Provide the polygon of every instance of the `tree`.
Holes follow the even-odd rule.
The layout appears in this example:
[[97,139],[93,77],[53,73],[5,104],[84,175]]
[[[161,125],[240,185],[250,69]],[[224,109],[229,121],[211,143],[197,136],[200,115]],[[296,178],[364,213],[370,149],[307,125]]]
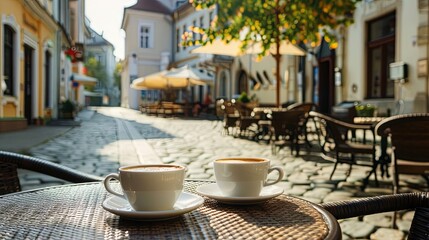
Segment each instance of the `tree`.
[[114,76],[114,83],[120,90],[121,88],[121,74],[123,70],[123,62],[121,61],[119,62],[117,62],[115,67]]
[[281,54],[279,54],[280,44],[284,41],[294,44],[303,43],[314,48],[320,41],[322,33],[333,48],[337,46],[334,30],[340,26],[348,27],[353,21],[353,14],[356,3],[362,0],[243,0],[239,1],[235,0],[189,0],[197,9],[217,6],[217,16],[208,28],[200,29],[195,27],[193,31],[204,35],[201,41],[192,39],[192,34],[187,44],[205,44],[212,41],[216,38],[220,38],[228,42],[232,40],[239,40],[243,42],[242,48],[243,50],[253,42],[261,42],[263,50],[259,55],[264,56],[270,49],[275,48],[271,53],[275,60],[276,64],[276,78],[277,82],[276,91],[276,105],[280,107],[280,70]]
[[87,75],[98,79],[98,80],[102,85],[103,86],[107,86],[107,73],[104,67],[95,57],[91,56],[89,56],[86,61],[85,64],[85,66],[87,70]]

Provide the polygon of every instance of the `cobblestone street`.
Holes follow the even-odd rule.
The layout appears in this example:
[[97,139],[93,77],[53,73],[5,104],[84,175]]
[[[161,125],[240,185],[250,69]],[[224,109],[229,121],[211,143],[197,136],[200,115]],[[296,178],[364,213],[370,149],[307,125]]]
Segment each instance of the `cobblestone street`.
[[[222,122],[217,120],[170,118],[164,118],[144,115],[137,111],[121,108],[95,108],[91,110],[84,110],[86,117],[81,119],[81,126],[72,128],[63,134],[44,143],[28,150],[30,154],[85,172],[103,176],[116,171],[119,166],[143,163],[177,163],[188,167],[187,177],[195,179],[214,179],[212,166],[211,162],[216,158],[237,156],[250,157],[262,157],[272,159],[272,165],[282,166],[286,172],[284,180],[279,184],[285,189],[285,193],[313,202],[318,203],[391,193],[390,184],[391,179],[382,179],[379,187],[374,187],[373,182],[363,193],[360,189],[361,181],[370,169],[363,167],[354,167],[349,178],[345,182],[345,176],[348,166],[339,166],[332,180],[328,180],[333,166],[333,162],[322,159],[316,147],[309,149],[303,147],[299,158],[292,156],[289,148],[285,148],[275,155],[272,154],[271,147],[265,143],[259,143],[245,139],[222,135]],[[348,219],[341,222],[344,239],[358,238],[363,239],[369,238],[374,239],[403,239],[406,232],[390,229],[392,213],[365,216],[362,221],[355,219]],[[65,183],[60,180],[37,174],[23,171],[20,173],[24,190]],[[414,212],[405,212],[397,222],[400,230],[408,229]],[[410,181],[420,181],[420,179],[410,179]]]

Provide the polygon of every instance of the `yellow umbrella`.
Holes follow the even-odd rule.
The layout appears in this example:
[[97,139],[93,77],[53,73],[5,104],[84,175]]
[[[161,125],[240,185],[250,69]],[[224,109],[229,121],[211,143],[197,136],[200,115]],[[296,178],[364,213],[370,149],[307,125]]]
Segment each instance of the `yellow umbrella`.
[[[247,54],[258,54],[262,51],[262,47],[260,42],[256,42],[255,44],[250,44],[246,50],[242,51],[241,48],[242,42],[238,40],[232,40],[228,43],[220,39],[216,39],[211,43],[207,43],[206,45],[195,48],[190,51],[192,53],[201,53],[223,55],[231,56],[235,57]],[[285,55],[292,55],[301,56],[305,55],[305,51],[298,47],[290,43],[283,41],[280,46],[280,54]],[[274,43],[270,49],[270,53],[275,54],[275,48]]]
[[176,69],[165,74],[165,77],[169,79],[169,81],[181,81],[185,80],[189,81],[190,85],[205,85],[206,82],[213,82],[214,76],[210,75],[205,71],[201,69],[194,68],[187,65],[186,66]]
[[136,79],[132,81],[131,88],[138,90],[139,90],[162,89],[167,88],[167,81],[164,77],[164,75],[169,71],[166,70],[159,72],[142,77]]
[[175,73],[180,69],[174,69],[172,70],[166,70],[138,78],[132,81],[131,88],[139,90],[146,90],[155,89],[159,90],[172,89],[176,89],[185,88],[189,86],[201,85],[205,85],[206,83],[198,79],[178,77],[173,75],[169,76],[167,75]]

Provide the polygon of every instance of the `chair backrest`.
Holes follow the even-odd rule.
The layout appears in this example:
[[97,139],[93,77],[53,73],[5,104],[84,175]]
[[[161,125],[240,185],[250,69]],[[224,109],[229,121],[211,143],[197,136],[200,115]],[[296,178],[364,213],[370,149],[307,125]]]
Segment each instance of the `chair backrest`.
[[429,113],[414,113],[412,114],[406,114],[389,117],[377,124],[375,130],[378,135],[383,136],[389,136],[391,139],[392,147],[394,147],[395,158],[400,159],[414,161],[425,162],[429,161]]
[[353,124],[339,120],[336,119],[318,112],[310,111],[309,116],[314,118],[318,120],[318,122],[323,122],[321,123],[325,125],[328,136],[334,140],[335,144],[348,144],[347,142],[347,138],[348,130],[372,130],[372,127],[368,125],[359,125]]
[[231,114],[237,114],[238,112],[238,111],[234,103],[230,101],[224,101],[221,107],[222,111],[223,109],[224,114],[228,115]]
[[0,151],[0,195],[20,191],[20,186],[17,172],[17,168],[24,169],[41,173],[61,179],[74,183],[101,181],[103,178],[78,171],[55,163],[34,157],[5,151]]
[[307,112],[298,110],[292,110],[288,111],[278,111],[272,112],[271,126],[273,129],[275,133],[276,137],[290,133],[290,132],[295,130],[303,124],[305,120]]
[[317,105],[313,103],[295,103],[290,105],[285,109],[290,110],[298,110],[308,112],[312,111],[316,111],[317,109]]

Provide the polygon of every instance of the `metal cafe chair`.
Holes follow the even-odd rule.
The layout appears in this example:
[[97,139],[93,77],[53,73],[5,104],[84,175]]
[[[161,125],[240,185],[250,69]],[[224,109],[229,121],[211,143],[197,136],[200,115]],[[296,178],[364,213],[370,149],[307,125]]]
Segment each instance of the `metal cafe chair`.
[[429,113],[413,113],[393,116],[385,119],[378,123],[375,128],[376,133],[381,136],[386,136],[390,138],[392,147],[391,157],[393,177],[393,192],[398,193],[400,184],[399,177],[400,174],[408,174],[421,175],[426,181],[429,187]]
[[[324,141],[322,145],[322,153],[328,156],[327,147],[326,145],[330,144],[329,149],[333,151],[334,153],[333,159],[335,160],[335,164],[330,176],[331,180],[338,164],[341,163],[349,164],[349,169],[346,178],[350,175],[353,165],[367,166],[372,168],[365,180],[362,188],[365,188],[368,183],[370,175],[374,174],[376,183],[378,186],[376,171],[378,164],[375,154],[375,135],[373,127],[369,125],[359,125],[347,123],[333,118],[317,112],[311,111],[309,115],[317,121],[324,129]],[[348,132],[358,131],[356,130],[370,131],[372,136],[372,144],[365,144],[350,140],[347,136]]]
[[4,151],[0,151],[0,195],[21,191],[21,186],[19,180],[17,169],[19,168],[37,172],[74,183],[93,182],[102,180],[102,177],[95,176],[77,171],[73,169],[45,160],[38,158],[21,154]]

